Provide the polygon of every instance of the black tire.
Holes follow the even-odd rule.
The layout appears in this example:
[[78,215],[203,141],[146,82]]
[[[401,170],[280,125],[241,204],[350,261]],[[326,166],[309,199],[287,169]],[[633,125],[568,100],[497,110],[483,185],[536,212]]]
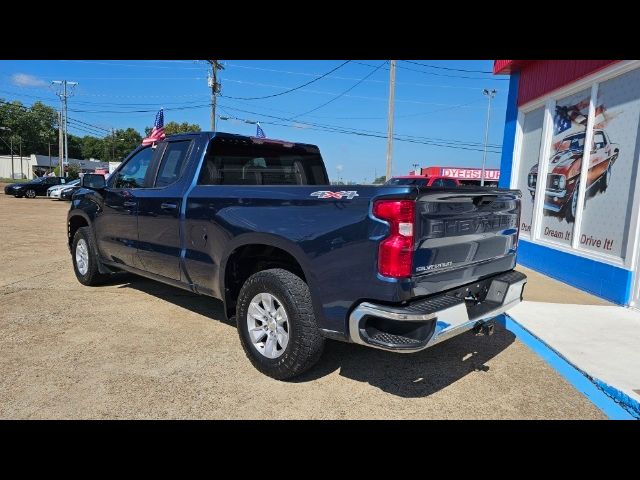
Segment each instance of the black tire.
[[[324,338],[316,325],[309,288],[305,282],[295,274],[283,269],[276,268],[259,272],[251,276],[243,285],[238,296],[236,321],[239,335],[245,353],[255,368],[267,376],[280,380],[290,379],[305,372],[317,363],[321,356],[324,348]],[[257,350],[250,338],[247,318],[250,302],[259,293],[268,293],[276,297],[284,308],[288,318],[289,339],[283,353],[277,358],[268,358]]]
[[[90,227],[81,227],[75,233],[71,249],[73,266],[76,277],[81,284],[88,286],[94,286],[102,284],[108,279],[110,275],[100,274],[98,264],[99,261],[92,234]],[[83,240],[88,250],[88,266],[87,270],[83,275],[79,270],[76,258],[76,252],[78,245]]]

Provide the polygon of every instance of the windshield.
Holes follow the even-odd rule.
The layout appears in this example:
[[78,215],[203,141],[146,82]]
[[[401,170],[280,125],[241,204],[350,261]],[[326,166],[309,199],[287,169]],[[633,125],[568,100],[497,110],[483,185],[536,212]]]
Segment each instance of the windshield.
[[578,134],[566,137],[562,142],[561,147],[560,145],[559,151],[566,150],[582,150],[584,147],[585,133],[580,133],[582,134]]
[[392,178],[386,182],[385,185],[406,185],[425,186],[427,182],[427,179],[421,178]]

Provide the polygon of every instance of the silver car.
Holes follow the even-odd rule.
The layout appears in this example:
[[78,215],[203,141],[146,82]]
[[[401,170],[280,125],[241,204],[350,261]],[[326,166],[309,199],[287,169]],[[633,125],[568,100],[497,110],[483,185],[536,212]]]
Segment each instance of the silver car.
[[79,178],[70,182],[50,187],[47,191],[47,197],[54,199],[60,200],[62,191],[70,186],[78,185],[80,182]]

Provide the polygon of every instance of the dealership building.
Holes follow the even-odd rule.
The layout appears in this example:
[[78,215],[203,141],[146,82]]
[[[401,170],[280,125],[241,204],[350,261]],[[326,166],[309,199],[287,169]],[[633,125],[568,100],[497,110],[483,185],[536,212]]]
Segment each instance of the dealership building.
[[519,189],[523,192],[518,262],[528,267],[621,305],[640,307],[639,224],[640,182],[638,178],[640,147],[640,61],[586,60],[559,61],[495,60],[494,74],[510,76],[499,186]]

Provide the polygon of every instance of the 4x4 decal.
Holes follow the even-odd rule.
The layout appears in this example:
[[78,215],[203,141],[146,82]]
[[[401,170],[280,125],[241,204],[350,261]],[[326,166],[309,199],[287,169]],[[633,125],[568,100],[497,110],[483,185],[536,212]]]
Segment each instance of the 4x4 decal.
[[336,192],[332,191],[317,191],[310,194],[310,196],[314,196],[320,199],[329,199],[331,198],[336,199],[340,199],[344,198],[348,199],[352,199],[358,195],[357,191],[340,191]]

